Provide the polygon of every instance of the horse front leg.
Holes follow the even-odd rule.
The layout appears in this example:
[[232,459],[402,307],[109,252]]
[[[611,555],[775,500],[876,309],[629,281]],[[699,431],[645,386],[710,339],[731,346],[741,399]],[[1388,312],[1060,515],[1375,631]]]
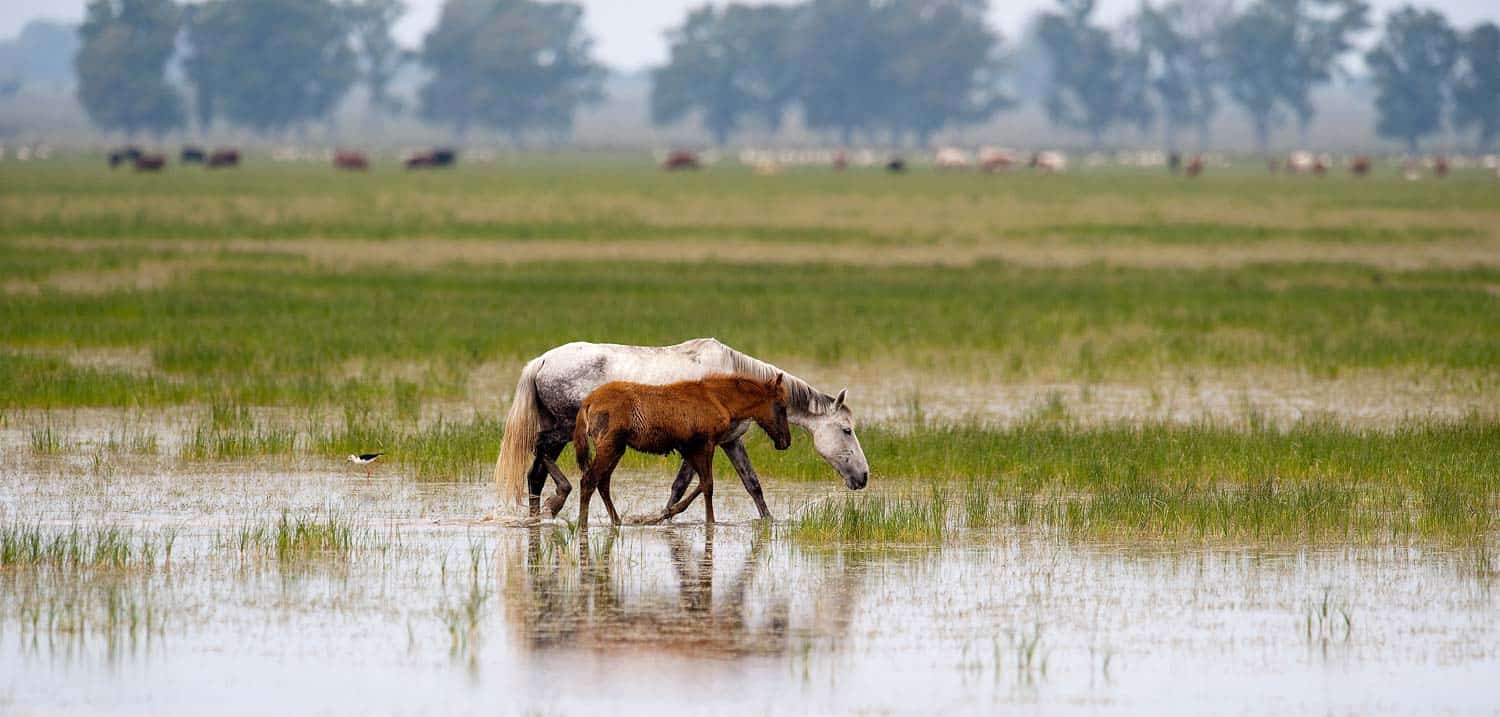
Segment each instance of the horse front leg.
[[588,529],[588,509],[592,495],[601,482],[607,483],[623,454],[625,446],[621,440],[610,437],[603,440],[595,440],[596,450],[588,469],[580,480],[580,509],[578,526],[581,532]]
[[702,493],[705,503],[705,524],[710,526],[715,523],[715,515],[712,500],[713,483],[712,470],[713,456],[716,445],[710,441],[698,450],[688,452],[684,455],[691,463],[695,472],[699,475],[698,491]]
[[721,447],[738,473],[745,488],[753,500],[761,519],[771,519],[772,517],[765,503],[761,483],[751,464],[742,440],[738,439],[721,444]]

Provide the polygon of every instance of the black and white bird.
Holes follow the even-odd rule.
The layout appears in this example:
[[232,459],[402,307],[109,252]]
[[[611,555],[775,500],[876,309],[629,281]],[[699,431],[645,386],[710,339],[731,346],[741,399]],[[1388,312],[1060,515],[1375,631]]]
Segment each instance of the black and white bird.
[[370,465],[379,459],[385,454],[377,452],[378,453],[369,453],[356,455],[352,454],[347,456],[347,460],[352,463],[358,465],[365,466],[367,477],[370,477],[371,473]]

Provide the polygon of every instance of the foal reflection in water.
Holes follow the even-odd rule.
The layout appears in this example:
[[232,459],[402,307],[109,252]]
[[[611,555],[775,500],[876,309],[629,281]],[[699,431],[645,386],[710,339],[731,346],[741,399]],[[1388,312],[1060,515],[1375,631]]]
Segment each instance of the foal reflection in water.
[[[614,382],[598,387],[583,400],[575,423],[573,443],[582,474],[578,528],[587,530],[589,505],[596,487],[615,526],[621,523],[610,494],[610,479],[627,446],[646,453],[661,454],[678,451],[700,477],[693,492],[661,512],[658,522],[684,511],[701,492],[705,502],[706,524],[714,523],[712,464],[715,447],[740,421],[753,420],[771,437],[777,450],[785,450],[791,443],[784,375],[779,373],[769,382],[740,376],[713,376],[700,380],[661,385]],[[591,459],[590,438],[595,455]]]

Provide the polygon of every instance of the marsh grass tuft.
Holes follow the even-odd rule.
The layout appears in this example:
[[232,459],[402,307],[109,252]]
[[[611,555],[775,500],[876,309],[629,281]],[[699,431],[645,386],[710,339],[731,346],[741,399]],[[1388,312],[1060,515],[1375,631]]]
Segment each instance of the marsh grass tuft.
[[72,525],[56,528],[38,523],[13,522],[0,525],[0,569],[17,567],[40,568],[71,572],[99,569],[122,570],[150,570],[170,561],[178,532],[173,528],[144,532],[118,525]]
[[31,452],[37,455],[54,456],[63,454],[71,449],[71,442],[65,433],[59,430],[49,421],[41,426],[31,428],[28,432],[28,442]]
[[283,510],[275,520],[243,525],[229,533],[218,537],[216,544],[233,550],[243,558],[254,560],[271,559],[284,566],[321,562],[345,563],[357,553],[383,553],[399,546],[399,534],[394,531],[383,532],[367,526],[358,525],[345,516],[331,512],[318,514],[299,513]]

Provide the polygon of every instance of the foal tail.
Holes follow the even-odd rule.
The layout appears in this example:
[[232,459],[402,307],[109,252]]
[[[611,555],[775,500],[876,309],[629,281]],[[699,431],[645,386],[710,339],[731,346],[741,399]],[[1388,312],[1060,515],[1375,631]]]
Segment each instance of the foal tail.
[[523,368],[504,425],[502,442],[495,469],[495,481],[502,500],[521,505],[526,495],[526,476],[535,458],[537,436],[540,430],[540,417],[535,380],[543,362],[539,357],[531,361]]
[[588,440],[588,414],[587,403],[579,409],[575,423],[573,438],[573,446],[578,465],[582,476],[587,473],[592,462],[590,448]]

